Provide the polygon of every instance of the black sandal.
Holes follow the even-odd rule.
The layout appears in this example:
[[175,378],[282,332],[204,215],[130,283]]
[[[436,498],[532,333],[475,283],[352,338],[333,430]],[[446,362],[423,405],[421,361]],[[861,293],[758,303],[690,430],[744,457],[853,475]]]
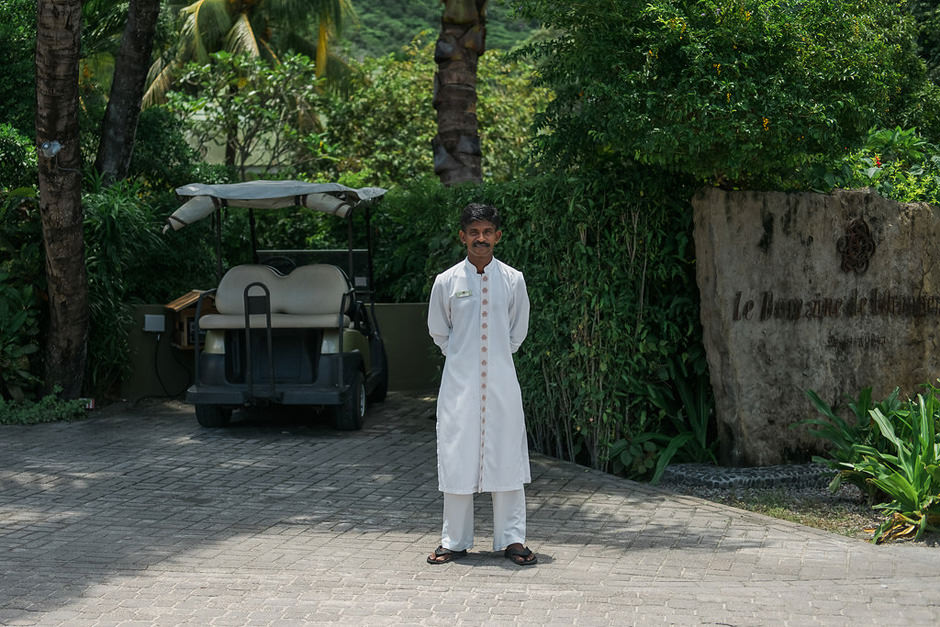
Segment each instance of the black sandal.
[[467,556],[467,550],[455,551],[438,546],[433,553],[434,554],[428,556],[427,561],[430,564],[444,564],[456,559],[457,558]]
[[504,552],[505,557],[512,560],[516,565],[523,566],[534,565],[538,562],[537,557],[528,547],[523,547],[522,549],[511,547],[507,547]]

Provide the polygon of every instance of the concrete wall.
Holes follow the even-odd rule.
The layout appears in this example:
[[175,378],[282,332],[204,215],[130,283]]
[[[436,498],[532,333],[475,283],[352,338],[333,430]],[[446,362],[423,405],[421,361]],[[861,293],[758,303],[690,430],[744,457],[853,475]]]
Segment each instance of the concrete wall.
[[[165,306],[157,304],[137,305],[134,309],[134,322],[129,335],[131,366],[131,374],[122,382],[121,393],[123,398],[134,401],[147,397],[181,397],[187,387],[191,384],[193,367],[193,350],[180,350],[172,346],[173,337],[170,311]],[[147,315],[164,317],[165,331],[161,333],[143,331]],[[88,351],[94,351],[95,347],[91,346]]]
[[440,381],[440,370],[443,366],[443,358],[437,346],[433,343],[427,330],[427,303],[422,303],[376,304],[376,315],[389,358],[389,367],[390,377],[389,386],[391,390],[423,390],[436,391]]

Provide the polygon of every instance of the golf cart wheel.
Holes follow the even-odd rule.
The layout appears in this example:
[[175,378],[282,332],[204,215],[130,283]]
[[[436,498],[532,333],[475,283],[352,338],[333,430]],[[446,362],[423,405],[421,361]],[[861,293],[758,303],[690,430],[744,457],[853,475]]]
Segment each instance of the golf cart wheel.
[[338,430],[357,430],[362,429],[366,406],[366,400],[365,387],[362,373],[356,370],[347,393],[344,397],[342,403],[335,407],[335,425]]
[[233,410],[217,405],[195,405],[195,412],[197,420],[201,426],[209,428],[227,427]]
[[382,371],[377,385],[368,396],[368,402],[375,403],[383,402],[387,396],[389,375],[388,370],[388,361],[387,356],[383,350],[382,357]]

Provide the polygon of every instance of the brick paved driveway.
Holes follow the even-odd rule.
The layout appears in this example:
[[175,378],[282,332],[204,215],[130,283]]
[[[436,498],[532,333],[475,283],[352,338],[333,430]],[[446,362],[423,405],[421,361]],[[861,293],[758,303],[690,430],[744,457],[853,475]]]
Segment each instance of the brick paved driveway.
[[187,406],[174,402],[105,409],[78,423],[0,427],[0,625],[302,625],[318,623],[448,625],[458,624],[681,625],[940,624],[940,549],[915,544],[879,547],[623,480],[537,455],[533,456],[533,483],[528,488],[530,546],[540,555],[538,567],[522,569],[490,551],[489,497],[478,497],[478,547],[459,563],[429,567],[424,556],[438,544],[441,501],[435,482],[433,399],[393,393],[385,404],[371,408],[363,432],[335,433],[325,420],[288,412],[249,412],[227,430],[202,430]]

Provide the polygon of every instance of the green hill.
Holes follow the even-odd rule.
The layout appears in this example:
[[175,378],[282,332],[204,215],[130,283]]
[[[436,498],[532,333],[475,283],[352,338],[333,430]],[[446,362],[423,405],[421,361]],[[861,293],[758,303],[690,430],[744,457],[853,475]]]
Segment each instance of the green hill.
[[[397,52],[423,30],[430,30],[436,36],[440,29],[440,21],[443,9],[442,0],[352,0],[358,17],[358,23],[348,25],[341,45],[347,48],[350,56],[357,58],[380,56],[392,52]],[[489,0],[487,14],[487,49],[508,49],[525,40],[535,29],[535,25],[512,18],[507,0]]]

